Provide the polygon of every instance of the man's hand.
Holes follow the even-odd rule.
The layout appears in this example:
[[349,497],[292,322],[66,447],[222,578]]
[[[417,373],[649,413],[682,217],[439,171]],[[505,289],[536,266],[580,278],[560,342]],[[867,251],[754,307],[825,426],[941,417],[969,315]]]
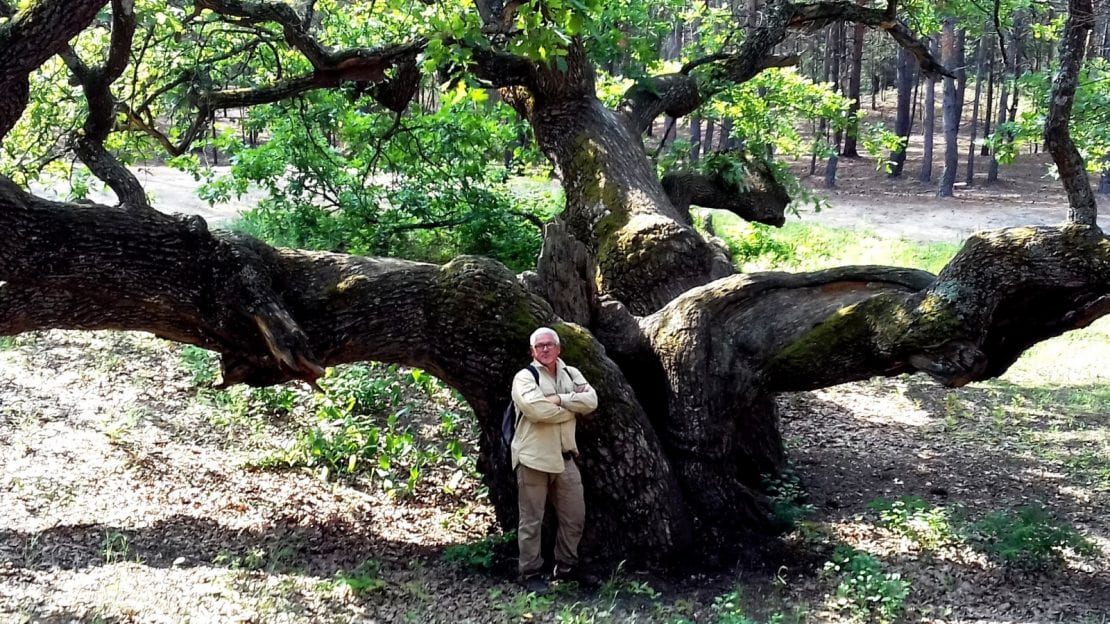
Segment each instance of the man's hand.
[[551,395],[545,395],[545,399],[557,406],[561,406],[561,400],[558,394],[553,394]]

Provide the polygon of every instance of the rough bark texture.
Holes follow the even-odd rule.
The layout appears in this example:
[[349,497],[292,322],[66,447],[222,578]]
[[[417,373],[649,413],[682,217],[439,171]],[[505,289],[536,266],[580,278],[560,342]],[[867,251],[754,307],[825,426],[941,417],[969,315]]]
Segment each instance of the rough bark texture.
[[943,118],[945,142],[944,168],[938,190],[938,196],[949,197],[953,195],[959,160],[958,134],[963,107],[962,88],[965,71],[963,67],[964,49],[964,39],[963,32],[956,32],[954,19],[945,20],[943,39],[943,62],[957,69],[957,77],[945,77],[944,83]]
[[1044,134],[1046,147],[1055,162],[1069,200],[1068,222],[1094,226],[1097,218],[1097,205],[1095,196],[1090,187],[1083,159],[1071,138],[1068,126],[1078,81],[1079,68],[1082,62],[1087,40],[1093,21],[1091,0],[1069,0],[1069,14],[1059,48],[1060,67],[1054,79]]

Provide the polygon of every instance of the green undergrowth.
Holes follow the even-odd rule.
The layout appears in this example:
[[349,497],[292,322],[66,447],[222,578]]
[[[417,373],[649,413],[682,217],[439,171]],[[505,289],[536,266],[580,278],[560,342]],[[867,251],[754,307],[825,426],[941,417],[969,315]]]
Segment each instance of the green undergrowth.
[[1004,567],[1033,571],[1044,571],[1064,567],[1067,554],[1088,559],[1100,553],[1096,544],[1065,522],[1056,518],[1045,505],[1037,503],[990,511],[975,519],[959,505],[954,506],[934,505],[917,496],[904,496],[896,500],[876,499],[867,505],[878,517],[879,524],[913,544],[923,552],[965,545],[988,556]]
[[804,222],[790,221],[780,228],[748,222],[728,212],[713,210],[701,210],[695,222],[704,231],[708,225],[717,238],[721,239],[729,249],[734,264],[744,272],[773,270],[806,271],[818,270],[847,265],[885,265],[917,268],[937,273],[959,250],[959,245],[943,243],[924,243],[881,236],[873,232],[829,227]]
[[[475,424],[464,401],[435,377],[419,369],[374,363],[329,368],[318,383],[323,392],[312,393],[290,385],[254,388],[239,385],[223,391],[209,387],[219,376],[217,355],[192,346],[180,351],[180,364],[198,386],[197,398],[208,406],[210,422],[229,436],[241,436],[255,440],[248,467],[266,470],[305,468],[316,471],[322,478],[363,481],[391,496],[412,497],[431,474],[440,490],[453,494],[465,482],[473,483],[477,473],[473,449],[476,439]],[[278,445],[272,444],[272,426],[286,439]]]

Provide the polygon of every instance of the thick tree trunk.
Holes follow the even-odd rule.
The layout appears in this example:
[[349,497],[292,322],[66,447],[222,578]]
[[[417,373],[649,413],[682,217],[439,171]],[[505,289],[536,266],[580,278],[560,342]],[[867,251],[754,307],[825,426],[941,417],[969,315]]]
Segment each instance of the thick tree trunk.
[[638,137],[618,114],[604,107],[592,94],[578,99],[566,99],[531,110],[531,122],[539,145],[559,168],[567,199],[565,219],[571,233],[597,257],[600,292],[623,302],[636,315],[655,311],[682,292],[734,271],[718,249],[705,241],[687,222],[689,215],[683,215],[671,204],[648,160],[643,157],[643,146]]

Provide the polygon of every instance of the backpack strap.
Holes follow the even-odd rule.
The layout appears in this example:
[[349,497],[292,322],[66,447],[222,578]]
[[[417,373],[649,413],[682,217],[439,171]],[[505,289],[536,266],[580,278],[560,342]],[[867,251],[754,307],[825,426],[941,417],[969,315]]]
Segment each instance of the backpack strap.
[[[516,415],[513,428],[515,434],[516,429],[519,428],[520,421],[523,416],[522,411],[514,406],[514,408]],[[539,380],[539,374],[537,369],[533,366],[530,363],[526,368],[532,375],[538,386]]]

